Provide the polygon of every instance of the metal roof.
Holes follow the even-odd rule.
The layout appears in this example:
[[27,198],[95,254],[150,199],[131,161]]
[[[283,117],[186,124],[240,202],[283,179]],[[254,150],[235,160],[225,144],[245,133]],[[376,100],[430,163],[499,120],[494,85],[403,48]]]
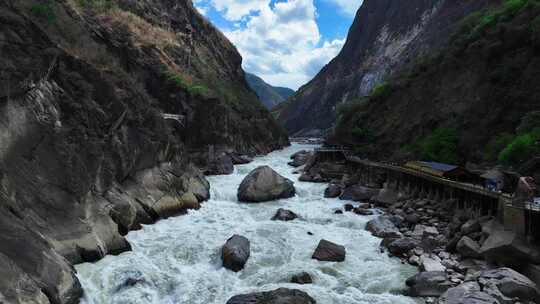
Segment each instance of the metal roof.
[[446,163],[431,162],[421,161],[420,162],[418,162],[424,166],[437,170],[445,172],[451,171],[459,167],[455,165],[444,164]]

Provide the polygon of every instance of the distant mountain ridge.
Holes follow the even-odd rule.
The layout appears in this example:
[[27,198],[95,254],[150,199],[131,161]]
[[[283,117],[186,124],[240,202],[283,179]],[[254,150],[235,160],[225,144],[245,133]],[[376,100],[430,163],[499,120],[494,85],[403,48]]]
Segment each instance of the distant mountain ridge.
[[275,87],[267,83],[261,78],[253,74],[245,73],[247,82],[249,86],[257,95],[266,108],[271,109],[273,108],[287,99],[295,93],[295,91],[289,88],[283,87]]

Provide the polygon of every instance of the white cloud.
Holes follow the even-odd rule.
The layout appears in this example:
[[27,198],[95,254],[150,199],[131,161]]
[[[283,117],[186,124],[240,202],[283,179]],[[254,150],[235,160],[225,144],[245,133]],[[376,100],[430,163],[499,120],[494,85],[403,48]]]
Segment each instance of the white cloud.
[[342,13],[352,16],[354,16],[356,13],[358,9],[362,4],[364,0],[325,0],[328,2],[332,3],[338,7]]
[[224,18],[230,21],[237,21],[242,19],[249,15],[258,11],[265,7],[268,7],[270,0],[210,0],[211,5],[218,11],[222,13]]

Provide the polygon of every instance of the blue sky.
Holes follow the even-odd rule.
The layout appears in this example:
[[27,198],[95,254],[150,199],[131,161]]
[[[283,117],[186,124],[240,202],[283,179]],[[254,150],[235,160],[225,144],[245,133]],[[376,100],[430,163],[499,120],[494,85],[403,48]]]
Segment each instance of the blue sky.
[[339,52],[342,47],[356,11],[361,4],[362,0],[194,0],[196,7],[234,43],[243,57],[243,67],[246,71],[256,74],[272,85],[291,87],[295,89],[309,81],[319,70]]

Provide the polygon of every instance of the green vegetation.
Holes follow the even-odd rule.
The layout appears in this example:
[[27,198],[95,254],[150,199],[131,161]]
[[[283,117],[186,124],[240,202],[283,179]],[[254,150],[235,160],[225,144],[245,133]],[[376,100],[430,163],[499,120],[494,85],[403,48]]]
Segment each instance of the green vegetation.
[[384,98],[390,95],[392,91],[392,87],[389,83],[385,81],[378,84],[374,86],[374,87],[370,93],[370,98]]
[[438,128],[429,135],[424,138],[411,148],[421,155],[422,160],[442,162],[452,164],[458,163],[457,147],[459,138],[456,130],[449,128]]
[[50,24],[54,23],[56,20],[56,14],[54,10],[54,5],[52,1],[53,0],[47,0],[39,3],[37,3],[31,6],[30,10],[32,14],[38,18],[46,21]]
[[358,126],[353,128],[351,132],[355,139],[361,142],[368,143],[372,143],[375,137],[375,136],[372,130],[368,128],[364,127],[360,127]]
[[540,0],[505,0],[499,8],[490,10],[484,13],[476,12],[463,19],[459,33],[461,35],[465,35],[468,40],[476,40],[484,33],[486,29],[491,28],[498,24],[498,23],[511,21],[516,15],[524,9],[526,9],[540,6]]
[[192,85],[180,75],[172,72],[167,72],[166,74],[167,80],[170,84],[174,85],[177,89],[183,90],[187,92],[192,96],[196,96],[207,97],[209,96],[211,92],[209,88],[204,85],[200,84]]
[[528,133],[517,135],[499,154],[498,159],[500,163],[507,165],[517,165],[526,161],[532,157],[536,155],[540,154],[540,128],[537,128],[532,131]]
[[100,12],[104,12],[117,7],[117,4],[115,0],[76,0],[78,5],[86,9],[88,9]]

